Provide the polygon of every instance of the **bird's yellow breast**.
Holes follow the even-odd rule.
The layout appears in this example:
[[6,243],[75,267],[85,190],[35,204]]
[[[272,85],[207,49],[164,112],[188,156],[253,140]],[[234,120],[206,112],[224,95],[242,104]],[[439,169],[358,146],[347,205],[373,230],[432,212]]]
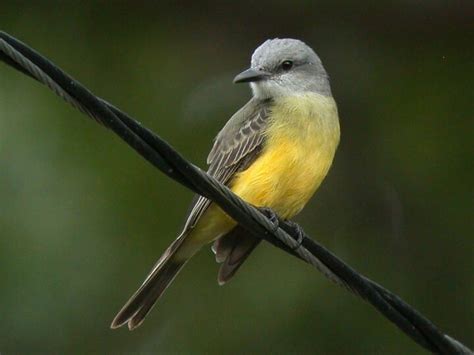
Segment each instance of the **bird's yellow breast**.
[[[248,202],[258,207],[270,207],[281,217],[287,219],[292,217],[301,210],[319,186],[330,168],[339,140],[339,124],[336,104],[332,98],[314,94],[300,95],[276,99],[270,110],[269,123],[265,133],[265,144],[258,158],[245,170],[235,175],[230,184],[231,190]],[[181,251],[185,256],[196,251],[201,245],[212,241],[231,230],[237,223],[226,215],[218,206],[211,204],[191,233],[193,238],[187,238],[188,250]]]
[[332,98],[313,93],[276,99],[271,109],[264,147],[260,155],[250,167],[236,175],[231,184],[231,189],[238,195],[253,205],[270,207],[283,218],[291,218],[301,210],[319,186],[330,168],[339,140],[339,124],[336,104]]

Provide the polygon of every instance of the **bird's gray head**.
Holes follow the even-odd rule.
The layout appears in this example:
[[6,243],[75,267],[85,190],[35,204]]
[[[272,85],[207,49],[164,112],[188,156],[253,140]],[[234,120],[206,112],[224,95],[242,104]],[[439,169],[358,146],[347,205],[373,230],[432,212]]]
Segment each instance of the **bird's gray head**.
[[317,54],[308,46],[304,42],[294,39],[273,39],[266,41],[256,49],[252,56],[250,68],[236,76],[234,80],[235,83],[250,82],[254,95],[260,99],[292,95],[308,92],[312,92],[331,97],[331,93],[328,76]]

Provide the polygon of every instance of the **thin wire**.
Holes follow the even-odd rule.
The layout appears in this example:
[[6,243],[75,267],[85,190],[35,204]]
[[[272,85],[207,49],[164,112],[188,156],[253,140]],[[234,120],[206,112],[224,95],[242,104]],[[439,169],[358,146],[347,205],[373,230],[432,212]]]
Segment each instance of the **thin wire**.
[[328,278],[369,302],[380,312],[422,347],[434,353],[447,354],[474,354],[465,345],[443,333],[430,321],[396,295],[358,273],[322,246],[311,239],[298,226],[297,230],[289,223],[280,220],[278,227],[259,210],[242,200],[226,187],[186,160],[180,155],[166,142],[132,118],[104,100],[97,97],[51,62],[29,47],[6,33],[0,31],[0,60],[27,75],[44,84],[71,105],[112,130],[148,161],[168,176],[188,188],[210,199],[216,203],[242,226],[258,237],[264,239],[283,250],[311,264]]

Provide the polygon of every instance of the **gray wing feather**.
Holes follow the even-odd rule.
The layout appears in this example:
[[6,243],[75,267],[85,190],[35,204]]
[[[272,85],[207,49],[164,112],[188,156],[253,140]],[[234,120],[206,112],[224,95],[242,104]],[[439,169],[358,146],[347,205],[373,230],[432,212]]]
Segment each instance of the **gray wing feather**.
[[[268,100],[263,101],[252,99],[236,113],[235,113],[219,133],[216,138],[213,147],[208,155],[207,162],[209,164],[208,173],[222,183],[227,184],[231,181],[231,177],[238,171],[244,170],[257,157],[265,138],[265,129],[268,121],[270,101]],[[193,228],[211,202],[202,196],[199,196],[194,199],[190,213],[185,224],[184,230]]]

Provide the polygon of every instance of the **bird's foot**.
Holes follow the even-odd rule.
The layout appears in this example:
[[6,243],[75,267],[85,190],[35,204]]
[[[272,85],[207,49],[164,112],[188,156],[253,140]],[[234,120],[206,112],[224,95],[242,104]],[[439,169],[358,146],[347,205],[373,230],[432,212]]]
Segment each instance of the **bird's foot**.
[[272,231],[275,232],[280,226],[280,220],[278,216],[271,208],[267,207],[259,207],[258,210],[268,218],[271,222],[273,226]]
[[286,220],[283,227],[284,230],[293,237],[295,237],[294,240],[298,243],[291,249],[296,250],[301,246],[304,238],[304,232],[301,226],[298,224],[290,220]]

